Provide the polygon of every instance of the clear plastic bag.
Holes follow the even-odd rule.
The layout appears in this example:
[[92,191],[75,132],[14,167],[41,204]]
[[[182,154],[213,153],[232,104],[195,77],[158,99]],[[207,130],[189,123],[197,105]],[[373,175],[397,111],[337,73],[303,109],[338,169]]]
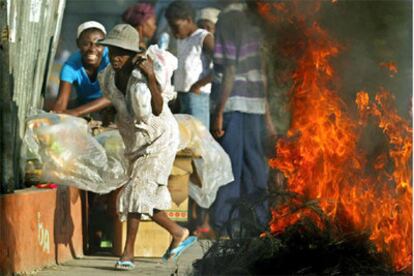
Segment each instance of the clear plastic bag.
[[111,162],[120,164],[124,170],[125,174],[127,172],[128,162],[124,155],[125,146],[121,136],[118,129],[114,129],[107,131],[103,132],[96,136],[95,135],[95,139],[103,146],[107,156],[108,160],[113,160],[109,162]]
[[180,132],[180,139],[179,150],[191,151],[194,157],[193,163],[201,185],[197,185],[190,179],[189,193],[190,197],[196,201],[198,205],[204,208],[209,208],[214,201],[218,190],[221,186],[225,185],[234,180],[230,158],[220,145],[218,144],[203,124],[192,116],[184,114],[175,114],[174,116],[179,124]]
[[83,190],[92,191],[98,193],[107,193],[123,185],[127,178],[123,164],[118,160],[110,156],[108,157],[105,150],[101,144],[92,136],[85,120],[75,117],[67,115],[48,113],[42,113],[28,118],[26,132],[24,140],[29,151],[39,159],[42,165],[42,170],[41,179],[46,182],[51,182],[63,185],[73,186]]
[[[25,139],[25,144],[33,155],[40,160],[42,171],[41,179],[46,182],[52,182],[98,193],[107,193],[125,184],[127,179],[127,162],[123,155],[124,145],[118,130],[113,130],[102,133],[95,137],[92,136],[85,120],[73,116],[48,113],[42,113],[28,118]],[[175,117],[180,127],[180,145],[179,150],[185,149],[191,152],[194,157],[193,163],[201,184],[200,186],[190,181],[189,194],[201,207],[208,208],[214,202],[218,188],[234,180],[233,176],[230,159],[221,147],[214,139],[209,132],[200,122],[190,115],[176,114]]]

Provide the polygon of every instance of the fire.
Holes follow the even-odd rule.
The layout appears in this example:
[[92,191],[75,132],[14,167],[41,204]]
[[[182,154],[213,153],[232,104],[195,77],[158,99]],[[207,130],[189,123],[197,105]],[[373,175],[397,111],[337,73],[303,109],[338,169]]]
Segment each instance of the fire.
[[[411,182],[412,180],[412,170],[410,166],[412,154],[412,129],[407,121],[403,120],[398,114],[394,107],[394,97],[388,91],[382,90],[375,95],[375,102],[368,105],[371,107],[364,110],[377,119],[378,125],[383,131],[389,143],[389,165],[386,166],[387,158],[382,155],[378,156],[377,161],[374,165],[377,173],[375,178],[371,178],[369,183],[372,187],[382,185],[381,189],[374,206],[375,211],[366,218],[366,222],[360,226],[365,227],[371,222],[374,227],[371,228],[372,233],[370,238],[374,241],[377,246],[378,250],[386,250],[391,256],[396,267],[400,269],[411,267],[412,261],[412,190]],[[362,96],[368,99],[367,92],[358,92],[357,98]],[[388,166],[393,166],[391,171],[386,170]]]
[[265,20],[268,22],[275,23],[278,21],[278,17],[270,11],[273,9],[271,8],[275,9],[280,12],[285,13],[287,12],[286,6],[284,3],[278,2],[272,2],[274,3],[270,3],[259,5],[258,8],[259,13],[264,16]]
[[[372,101],[367,92],[362,91],[357,94],[356,103],[359,118],[354,118],[350,115],[352,108],[344,103],[335,89],[336,76],[330,60],[341,52],[341,47],[316,23],[308,25],[304,23],[303,36],[304,44],[303,53],[297,57],[295,70],[292,75],[291,103],[292,121],[287,137],[279,140],[276,147],[276,157],[268,162],[270,167],[279,169],[286,176],[288,189],[303,196],[306,200],[318,200],[321,208],[330,220],[343,229],[353,231],[369,231],[371,239],[379,251],[384,251],[390,256],[393,264],[397,270],[411,269],[412,261],[412,168],[410,167],[412,155],[412,130],[408,122],[401,118],[394,107],[392,94],[384,90],[379,91]],[[364,127],[374,122],[383,132],[387,150],[371,157],[359,145]],[[310,216],[309,212],[289,212],[288,204],[273,210],[270,225],[272,233],[278,233],[288,226],[298,221],[301,217]],[[270,23],[273,17],[267,14],[272,10],[269,3],[261,2],[258,8]],[[387,68],[392,72],[398,72],[397,66],[388,64]]]
[[389,76],[393,78],[398,72],[398,68],[396,64],[394,63],[396,62],[384,62],[380,63],[380,66],[388,70],[389,72]]

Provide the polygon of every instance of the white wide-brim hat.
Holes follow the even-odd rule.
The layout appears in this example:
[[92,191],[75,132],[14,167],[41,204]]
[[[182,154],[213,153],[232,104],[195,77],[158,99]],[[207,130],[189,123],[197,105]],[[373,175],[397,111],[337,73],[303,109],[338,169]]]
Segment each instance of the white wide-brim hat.
[[143,52],[144,49],[139,48],[140,39],[138,31],[129,24],[118,24],[109,32],[105,39],[97,41],[99,45],[100,44],[106,46],[112,46],[135,52]]

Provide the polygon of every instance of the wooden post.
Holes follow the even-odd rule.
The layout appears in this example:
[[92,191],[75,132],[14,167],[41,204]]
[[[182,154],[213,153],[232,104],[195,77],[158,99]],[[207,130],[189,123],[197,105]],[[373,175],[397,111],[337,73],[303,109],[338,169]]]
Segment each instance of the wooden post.
[[9,32],[7,8],[9,0],[0,1],[0,30],[1,34],[0,49],[0,133],[0,185],[0,193],[9,193],[13,192],[15,187],[20,183],[20,176],[19,161],[21,141],[17,133],[18,127],[17,107],[13,99],[13,78],[10,72],[9,53]]

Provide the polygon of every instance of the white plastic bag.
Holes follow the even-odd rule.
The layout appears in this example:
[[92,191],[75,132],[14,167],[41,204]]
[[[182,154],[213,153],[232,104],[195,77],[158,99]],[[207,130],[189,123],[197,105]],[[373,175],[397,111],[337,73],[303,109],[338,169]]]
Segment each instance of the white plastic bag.
[[[146,54],[153,62],[154,73],[158,83],[160,85],[162,96],[166,102],[172,100],[175,96],[174,88],[171,84],[171,77],[178,64],[176,57],[167,51],[161,49],[156,45],[152,45],[147,49]],[[151,93],[148,87],[146,79],[138,69],[134,69],[132,74],[136,81],[130,86],[131,91],[128,93],[128,101],[135,117],[139,121],[147,122],[152,113],[151,102]]]
[[174,87],[171,83],[171,79],[174,71],[178,68],[178,61],[176,57],[168,51],[160,49],[157,45],[151,45],[147,50],[146,54],[153,60],[154,65],[154,70],[157,81],[160,85],[163,96],[167,101],[167,102],[175,98],[176,94],[174,91]]

